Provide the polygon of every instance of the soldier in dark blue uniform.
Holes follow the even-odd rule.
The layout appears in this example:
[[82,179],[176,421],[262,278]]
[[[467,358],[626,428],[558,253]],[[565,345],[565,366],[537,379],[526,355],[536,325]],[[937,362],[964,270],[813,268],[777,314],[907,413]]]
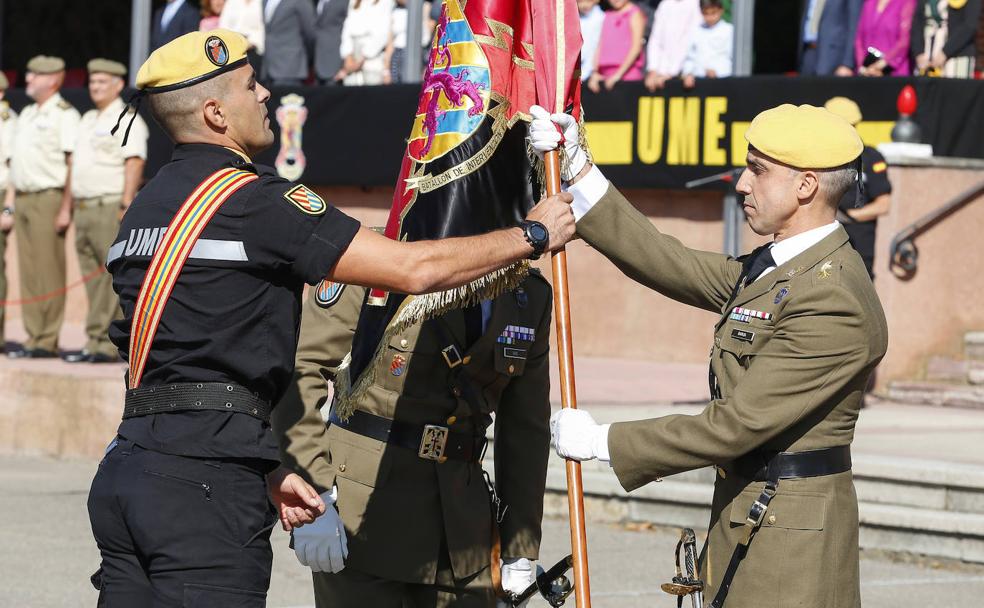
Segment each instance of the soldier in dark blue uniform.
[[88,504],[93,531],[103,559],[94,582],[101,589],[99,606],[263,607],[271,569],[270,531],[279,519],[286,530],[312,521],[318,516],[337,519],[337,512],[298,476],[278,467],[278,447],[269,425],[270,411],[290,381],[296,349],[303,283],[313,284],[325,277],[400,292],[419,293],[455,287],[532,254],[559,247],[574,234],[568,195],[549,198],[531,211],[525,226],[467,238],[415,243],[397,243],[366,229],[303,186],[279,178],[273,169],[254,164],[249,157],[273,143],[265,104],[270,95],[256,80],[246,58],[247,41],[239,34],[218,30],[188,34],[156,50],[141,68],[136,82],[157,120],[177,145],[171,161],[142,189],[125,216],[107,260],[125,317],[111,328],[111,338],[130,367],[123,420],[93,481]]

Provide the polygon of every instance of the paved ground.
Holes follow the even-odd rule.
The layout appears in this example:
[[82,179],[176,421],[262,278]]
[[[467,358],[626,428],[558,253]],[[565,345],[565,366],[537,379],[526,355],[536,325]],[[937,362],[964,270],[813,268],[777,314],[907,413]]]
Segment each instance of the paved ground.
[[[88,485],[95,468],[95,462],[6,457],[0,458],[0,538],[3,542],[0,559],[0,608],[69,608],[95,605],[96,593],[86,580],[97,566],[98,554],[90,535],[85,506]],[[675,602],[657,589],[672,573],[672,550],[677,539],[674,530],[642,530],[596,524],[589,529],[592,582],[592,605],[596,608],[671,608]],[[864,554],[862,564],[862,591],[865,608],[946,608],[979,605],[984,594],[984,567],[949,563],[903,562],[881,554]],[[297,608],[313,606],[307,573],[295,560],[287,545],[287,535],[275,533],[275,570],[269,598],[269,608]],[[566,521],[545,521],[544,560],[552,563],[566,552],[569,540]]]

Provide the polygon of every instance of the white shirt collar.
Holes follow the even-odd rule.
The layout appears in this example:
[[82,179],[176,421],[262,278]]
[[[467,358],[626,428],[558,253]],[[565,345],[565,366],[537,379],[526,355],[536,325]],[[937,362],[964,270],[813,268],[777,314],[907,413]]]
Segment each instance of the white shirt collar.
[[769,268],[762,272],[759,278],[766,275],[774,269],[815,245],[834,232],[841,225],[836,220],[828,224],[804,232],[772,244],[770,250],[776,265]]

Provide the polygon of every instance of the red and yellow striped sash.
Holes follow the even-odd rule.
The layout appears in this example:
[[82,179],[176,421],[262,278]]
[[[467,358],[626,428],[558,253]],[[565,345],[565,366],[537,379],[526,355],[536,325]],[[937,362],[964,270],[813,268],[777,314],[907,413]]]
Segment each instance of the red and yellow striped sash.
[[132,322],[129,349],[129,388],[137,388],[141,380],[152,343],[161,319],[164,308],[180,273],[202,231],[218,210],[237,190],[259,178],[256,174],[226,167],[214,173],[204,180],[184,202],[168,226],[163,241],[154,254],[140,289]]

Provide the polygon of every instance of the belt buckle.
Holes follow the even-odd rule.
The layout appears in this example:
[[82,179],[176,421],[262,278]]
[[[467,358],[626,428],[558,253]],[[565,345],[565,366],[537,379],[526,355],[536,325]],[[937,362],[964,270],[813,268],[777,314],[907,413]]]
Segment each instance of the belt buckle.
[[450,369],[453,369],[462,363],[462,358],[456,346],[453,344],[442,349],[441,353]]
[[448,427],[433,425],[425,425],[422,433],[418,457],[425,459],[439,461],[443,459],[449,433]]
[[745,522],[753,528],[757,528],[761,525],[767,510],[768,506],[757,500],[756,499],[751,508],[748,516]]

